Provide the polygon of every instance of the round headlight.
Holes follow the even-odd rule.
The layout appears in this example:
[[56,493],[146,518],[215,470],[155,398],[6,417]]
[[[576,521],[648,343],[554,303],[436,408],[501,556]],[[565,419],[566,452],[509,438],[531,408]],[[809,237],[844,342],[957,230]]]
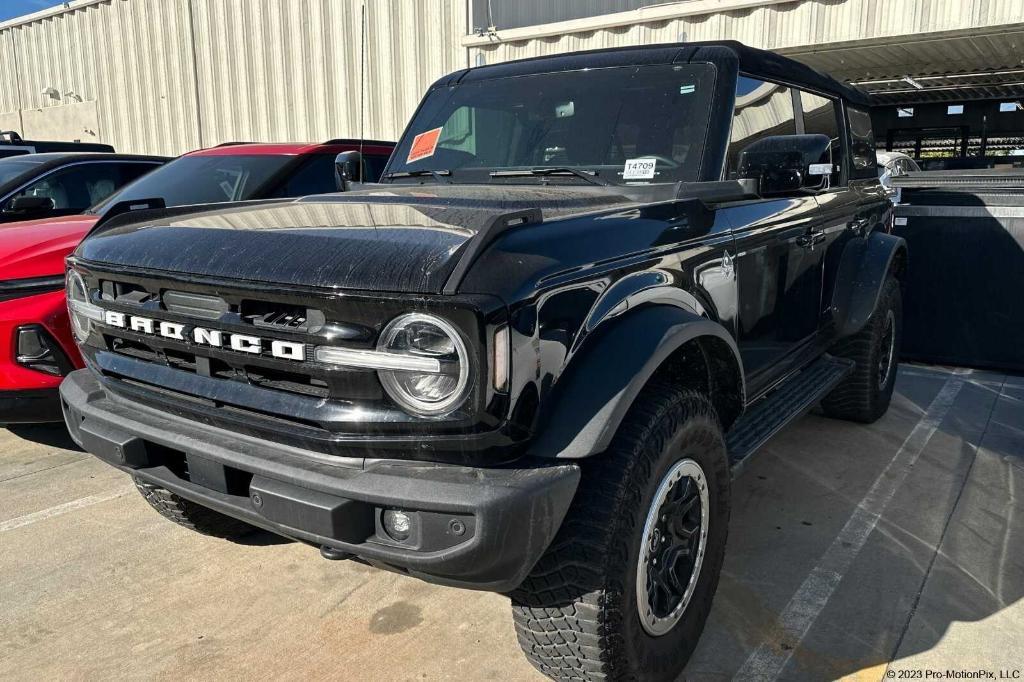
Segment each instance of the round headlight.
[[81,309],[83,305],[88,305],[88,291],[83,278],[77,271],[69,270],[67,281],[67,295],[69,312],[72,329],[75,337],[80,343],[84,343],[88,338],[91,332],[91,320]]
[[390,322],[383,332],[377,345],[377,351],[438,360],[438,372],[426,372],[411,370],[380,370],[377,374],[390,397],[406,410],[423,415],[439,415],[453,410],[465,397],[470,375],[469,359],[465,344],[457,330],[450,323],[431,315],[414,313],[403,315]]

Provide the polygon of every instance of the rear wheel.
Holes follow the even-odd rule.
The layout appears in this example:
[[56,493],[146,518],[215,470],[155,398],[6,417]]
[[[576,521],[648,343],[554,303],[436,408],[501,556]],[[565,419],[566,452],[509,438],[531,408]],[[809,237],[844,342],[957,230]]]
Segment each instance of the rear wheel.
[[161,515],[177,524],[202,534],[227,539],[241,538],[258,530],[256,527],[189,501],[164,488],[132,477],[136,487],[145,500]]
[[891,274],[885,281],[877,309],[862,330],[856,334],[839,342],[831,351],[833,355],[853,360],[856,366],[851,374],[822,400],[821,406],[826,415],[831,417],[866,423],[874,422],[885,414],[889,406],[895,383],[902,330],[902,301],[899,283]]
[[531,663],[541,672],[556,680],[673,679],[680,673],[696,645],[710,609],[724,555],[729,513],[729,468],[717,415],[707,399],[699,394],[659,383],[646,389],[627,416],[608,451],[583,465],[583,476],[572,507],[554,542],[523,584],[512,594],[513,612],[519,642]]

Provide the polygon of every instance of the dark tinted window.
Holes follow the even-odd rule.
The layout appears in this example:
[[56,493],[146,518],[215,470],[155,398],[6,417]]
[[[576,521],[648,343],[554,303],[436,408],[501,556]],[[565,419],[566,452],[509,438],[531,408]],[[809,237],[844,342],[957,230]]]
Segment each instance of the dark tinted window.
[[[696,179],[704,141],[714,74],[707,65],[661,65],[653,66],[604,68],[469,82],[431,91],[397,150],[389,170],[451,169],[453,182],[490,182],[489,171],[560,167],[596,171],[601,179],[615,184],[627,181],[670,182]],[[631,172],[632,178],[624,178],[627,160],[645,161],[645,170]],[[532,176],[508,181],[537,182]],[[570,177],[559,181],[581,182]]]
[[128,186],[100,205],[93,208],[90,212],[100,215],[115,203],[153,198],[163,198],[168,207],[185,205],[248,200],[288,164],[294,161],[294,156],[278,155],[250,155],[228,156],[213,155],[180,157]]
[[390,157],[379,155],[366,155],[364,158],[364,171],[367,182],[378,182],[380,179]]
[[[270,196],[279,198],[296,197],[338,192],[335,174],[335,164],[336,154],[314,154],[306,161],[276,189],[271,192]],[[365,182],[377,182],[389,157],[374,155],[366,155],[363,159]]]
[[13,157],[0,160],[0,184],[3,184],[31,170],[43,162],[26,159]]
[[326,154],[315,154],[302,163],[294,173],[290,174],[278,188],[271,192],[272,197],[296,197],[333,192],[337,191],[334,162],[336,155]]
[[876,162],[874,139],[870,115],[866,112],[858,109],[848,107],[851,138],[852,162],[854,177],[874,177]]
[[52,172],[35,181],[9,198],[8,202],[20,196],[46,197],[52,199],[55,211],[83,211],[89,207],[107,198],[119,188],[153,169],[156,164],[137,162],[87,162],[72,165]]
[[842,157],[843,146],[841,142],[839,130],[839,109],[837,101],[806,92],[800,91],[801,107],[803,111],[804,134],[825,134],[830,140],[829,148],[817,162],[821,164],[829,164],[832,170],[826,179],[823,175],[824,188],[835,187],[841,185]]
[[747,175],[740,167],[744,158],[750,158],[758,143],[770,137],[796,134],[797,130],[791,90],[784,86],[742,76],[738,80],[735,107],[727,159],[727,178],[736,179]]

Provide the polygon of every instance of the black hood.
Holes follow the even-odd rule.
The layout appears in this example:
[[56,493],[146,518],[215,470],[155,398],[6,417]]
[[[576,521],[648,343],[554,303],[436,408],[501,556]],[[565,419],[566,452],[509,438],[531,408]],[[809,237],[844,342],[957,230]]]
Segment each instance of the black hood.
[[223,279],[323,288],[420,293],[440,293],[470,241],[497,218],[510,212],[539,209],[545,220],[585,212],[617,209],[635,203],[614,188],[545,187],[381,185],[358,192],[310,197],[293,202],[250,207],[236,207],[185,215],[177,218],[100,228],[80,245],[76,255],[88,262],[142,270],[185,274]]

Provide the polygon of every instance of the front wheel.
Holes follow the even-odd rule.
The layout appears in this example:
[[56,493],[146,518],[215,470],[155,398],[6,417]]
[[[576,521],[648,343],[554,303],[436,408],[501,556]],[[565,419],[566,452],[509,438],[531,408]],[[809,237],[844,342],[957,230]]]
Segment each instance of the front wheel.
[[238,539],[257,531],[256,527],[189,501],[162,487],[133,477],[136,488],[149,505],[170,521],[201,534],[232,540]]
[[665,680],[677,678],[695,648],[711,606],[724,556],[729,514],[729,467],[719,421],[707,398],[697,393],[659,383],[646,389],[627,416],[607,452],[584,464],[581,483],[571,508],[554,542],[523,584],[511,596],[518,639],[528,659],[541,672],[555,680]]

